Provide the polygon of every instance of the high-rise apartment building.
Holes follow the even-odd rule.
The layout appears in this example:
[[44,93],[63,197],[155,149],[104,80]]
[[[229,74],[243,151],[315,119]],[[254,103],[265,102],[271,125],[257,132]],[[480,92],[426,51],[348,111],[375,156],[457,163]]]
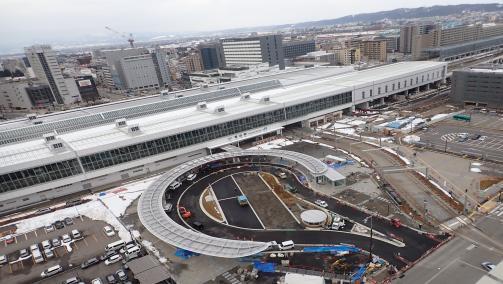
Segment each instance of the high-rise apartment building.
[[433,23],[420,23],[416,24],[409,24],[404,26],[400,28],[399,49],[400,52],[408,54],[412,53],[412,48],[415,36],[430,33],[428,32],[432,30],[437,29],[437,25]]
[[339,49],[332,50],[332,51],[335,55],[335,63],[339,65],[348,65],[355,64],[361,61],[360,50],[359,48],[343,48]]
[[386,41],[386,49],[387,53],[391,53],[399,51],[400,47],[400,36],[396,35],[392,35],[388,36],[382,36],[374,38],[374,39],[378,40],[382,40]]
[[281,70],[285,69],[284,58],[284,52],[282,44],[282,39],[281,35],[266,35],[262,36],[257,36],[242,38],[230,38],[221,40],[225,58],[226,66],[239,65],[245,66],[250,65],[255,65],[268,62],[270,66],[278,65]]
[[80,96],[73,94],[71,94],[62,73],[57,60],[55,51],[48,45],[36,45],[25,48],[25,53],[36,77],[39,81],[49,85],[56,104],[68,105],[80,100]]
[[202,44],[198,46],[199,54],[200,54],[202,66],[204,70],[219,69],[217,68],[225,67],[225,60],[223,52],[222,45],[218,42],[214,43]]
[[295,58],[299,56],[305,55],[316,50],[316,47],[315,40],[307,40],[303,41],[293,41],[283,42],[284,56],[286,58],[291,59]]
[[373,61],[386,62],[387,60],[386,41],[384,40],[362,40],[364,41],[360,41],[359,46],[361,57],[364,57],[366,61]]

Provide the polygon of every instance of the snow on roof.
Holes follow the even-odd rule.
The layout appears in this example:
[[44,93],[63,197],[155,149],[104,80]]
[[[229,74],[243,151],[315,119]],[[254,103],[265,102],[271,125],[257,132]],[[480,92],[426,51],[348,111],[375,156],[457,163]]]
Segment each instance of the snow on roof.
[[[207,111],[196,110],[196,106],[182,108],[129,120],[127,125],[138,124],[140,128],[140,133],[133,136],[122,130],[116,128],[114,123],[57,135],[69,149],[62,152],[51,152],[46,145],[43,138],[35,140],[6,145],[0,148],[0,168],[37,161],[43,164],[46,158],[56,156],[61,160],[77,155],[84,155],[150,140],[225,122],[289,106],[339,93],[350,91],[360,84],[387,80],[396,75],[403,75],[407,73],[414,73],[429,67],[437,67],[446,63],[438,62],[419,61],[421,62],[402,62],[336,76],[281,88],[251,94],[249,100],[242,100],[238,98],[231,98],[214,102],[207,104]],[[216,114],[211,110],[221,105],[225,106],[225,112]],[[266,96],[270,97],[270,103],[259,103],[260,99]]]

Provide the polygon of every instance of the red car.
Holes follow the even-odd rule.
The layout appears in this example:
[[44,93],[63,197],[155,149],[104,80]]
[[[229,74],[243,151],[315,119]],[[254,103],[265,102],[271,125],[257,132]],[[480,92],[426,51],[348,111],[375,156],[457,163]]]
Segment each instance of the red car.
[[188,211],[185,207],[179,207],[179,212],[184,219],[186,219],[190,218],[192,214],[190,213],[192,212]]
[[7,235],[9,236],[6,236],[5,241],[6,244],[11,244],[15,242],[15,238],[11,235]]

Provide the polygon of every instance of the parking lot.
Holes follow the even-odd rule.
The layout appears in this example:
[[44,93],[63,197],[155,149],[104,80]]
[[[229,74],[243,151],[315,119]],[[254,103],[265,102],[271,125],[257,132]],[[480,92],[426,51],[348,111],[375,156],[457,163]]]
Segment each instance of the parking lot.
[[476,113],[472,115],[470,122],[458,121],[451,119],[444,120],[433,125],[428,129],[417,133],[421,138],[421,144],[439,150],[444,151],[486,159],[497,161],[503,161],[503,133],[500,132],[503,130],[503,118],[497,115]]
[[[107,275],[114,273],[121,267],[122,263],[120,262],[107,266],[102,262],[84,270],[80,268],[81,263],[93,257],[98,257],[104,254],[106,245],[119,239],[117,235],[110,237],[104,233],[103,227],[107,224],[101,221],[95,221],[84,217],[73,219],[73,224],[67,225],[63,228],[52,231],[48,231],[43,227],[27,233],[16,236],[13,243],[9,244],[2,242],[0,248],[0,255],[6,255],[9,262],[0,267],[0,279],[9,279],[11,283],[60,283],[65,280],[72,277],[77,276],[87,283],[97,277],[101,277],[103,281]],[[40,263],[35,263],[31,255],[26,257],[20,258],[20,249],[27,249],[34,244],[39,244],[45,240],[51,240],[58,237],[61,241],[61,236],[65,234],[71,234],[71,231],[77,229],[83,237],[74,239],[70,244],[70,249],[66,248],[64,245],[52,248],[54,256],[48,259],[44,256],[44,261]],[[59,265],[63,268],[63,272],[49,278],[42,279],[41,274],[44,270],[55,265]],[[13,228],[1,228],[9,230]]]

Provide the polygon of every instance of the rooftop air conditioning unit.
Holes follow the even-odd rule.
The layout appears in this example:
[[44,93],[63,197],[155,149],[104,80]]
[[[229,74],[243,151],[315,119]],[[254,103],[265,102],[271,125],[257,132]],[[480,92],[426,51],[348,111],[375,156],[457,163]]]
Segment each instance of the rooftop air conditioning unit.
[[46,143],[51,143],[51,142],[56,140],[56,134],[55,132],[53,133],[48,133],[43,135],[44,139]]
[[140,128],[138,124],[132,124],[134,125],[129,125],[128,128],[128,134],[133,135],[139,134],[140,132]]
[[260,101],[262,103],[268,103],[270,102],[270,98],[269,96],[265,96],[261,98]]
[[49,143],[49,147],[51,151],[56,152],[61,152],[65,150],[65,145],[62,140],[58,139],[55,139]]
[[123,118],[115,120],[115,124],[116,128],[122,128],[127,126],[127,122],[125,118]]
[[245,93],[243,94],[242,94],[240,99],[243,100],[249,100],[250,98],[250,93]]
[[225,111],[225,106],[223,105],[219,105],[221,106],[217,106],[214,111],[216,113],[224,113]]
[[207,103],[205,102],[199,102],[197,105],[197,110],[202,110],[207,109]]
[[37,119],[37,114],[31,113],[29,114],[28,114],[25,116],[29,119],[28,120],[32,121]]

